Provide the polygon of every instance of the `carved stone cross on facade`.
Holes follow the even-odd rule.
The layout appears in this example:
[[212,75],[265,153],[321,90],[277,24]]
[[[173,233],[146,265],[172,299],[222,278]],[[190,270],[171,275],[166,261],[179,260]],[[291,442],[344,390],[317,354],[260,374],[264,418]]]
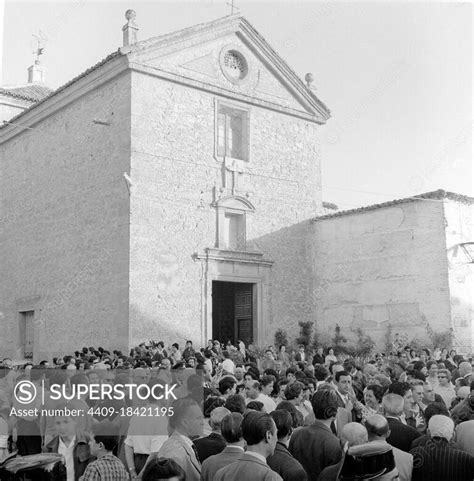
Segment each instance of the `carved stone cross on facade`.
[[224,165],[224,186],[227,190],[231,190],[232,195],[235,195],[239,185],[239,176],[243,174],[246,171],[238,160],[234,159],[225,158]]

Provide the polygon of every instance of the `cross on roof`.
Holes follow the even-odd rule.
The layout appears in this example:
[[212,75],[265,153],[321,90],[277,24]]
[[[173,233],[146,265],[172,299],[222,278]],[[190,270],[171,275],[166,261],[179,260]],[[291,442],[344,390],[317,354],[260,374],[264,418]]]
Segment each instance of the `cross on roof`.
[[33,50],[33,54],[37,55],[36,56],[36,60],[35,63],[39,63],[39,58],[44,52],[44,46],[47,40],[47,38],[44,33],[40,30],[38,35],[34,34],[31,35],[36,39],[36,46],[34,46]]

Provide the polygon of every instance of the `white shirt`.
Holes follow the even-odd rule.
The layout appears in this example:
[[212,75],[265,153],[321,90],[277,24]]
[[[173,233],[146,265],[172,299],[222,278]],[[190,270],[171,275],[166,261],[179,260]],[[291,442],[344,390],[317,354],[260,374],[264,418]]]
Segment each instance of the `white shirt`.
[[62,440],[61,437],[59,438],[58,453],[64,457],[66,466],[67,476],[67,481],[75,481],[74,461],[73,452],[74,450],[76,437],[74,435],[68,447]]

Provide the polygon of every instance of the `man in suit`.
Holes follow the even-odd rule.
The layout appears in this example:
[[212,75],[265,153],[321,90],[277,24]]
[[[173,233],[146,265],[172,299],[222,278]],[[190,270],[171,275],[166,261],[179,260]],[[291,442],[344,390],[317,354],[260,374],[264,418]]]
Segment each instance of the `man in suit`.
[[315,422],[311,426],[307,426],[296,429],[290,439],[289,448],[290,453],[301,463],[307,474],[308,479],[312,481],[316,479],[324,468],[339,462],[342,455],[342,449],[338,438],[332,432],[330,427],[336,417],[338,405],[338,396],[332,388],[320,389],[313,396],[311,401],[315,418]]
[[277,428],[277,436],[278,440],[276,445],[274,454],[267,458],[267,462],[271,469],[276,472],[282,477],[284,481],[307,481],[307,476],[305,470],[299,462],[292,456],[288,450],[289,440],[291,436],[293,423],[291,415],[287,410],[274,410],[271,414]]
[[255,411],[251,411],[245,417],[242,424],[242,430],[243,436],[247,444],[247,452],[244,453],[241,458],[229,465],[220,469],[215,476],[213,481],[240,481],[244,480],[259,481],[283,481],[280,475],[273,471],[266,462],[266,458],[273,454],[277,441],[277,431],[275,423],[269,414]]
[[[368,433],[368,438],[369,442],[385,442],[390,435],[390,431],[387,419],[378,414],[375,414],[367,418],[365,425]],[[393,456],[394,454],[395,464],[399,473],[400,481],[411,481],[412,477],[413,463],[413,456],[393,446],[392,445]]]
[[227,445],[221,453],[211,456],[204,461],[202,465],[201,477],[201,481],[213,481],[218,470],[229,465],[243,456],[245,443],[242,433],[242,429],[243,415],[236,412],[232,412],[223,418],[221,425],[221,433],[227,443]]
[[428,431],[431,441],[424,446],[420,446],[410,451],[414,458],[413,481],[444,481],[448,480],[465,481],[472,481],[474,477],[474,457],[467,453],[453,448],[449,443],[454,433],[454,423],[449,417],[441,415],[435,415],[430,420],[428,424]]
[[390,393],[385,395],[382,401],[382,405],[387,419],[390,430],[390,434],[387,438],[387,442],[391,445],[406,452],[409,452],[411,447],[411,443],[421,435],[417,430],[403,423],[401,419],[404,409],[404,398],[398,394]]
[[158,453],[152,453],[149,457],[145,466],[140,474],[142,475],[150,461],[156,457],[163,458],[169,458],[175,461],[178,465],[182,467],[186,475],[186,481],[199,481],[201,472],[201,464],[197,457],[197,451],[191,439],[196,437],[202,434],[203,416],[202,412],[196,401],[190,398],[179,398],[172,404],[174,413],[169,419],[169,429],[172,433],[169,438],[165,441]]
[[209,422],[213,432],[208,436],[194,440],[194,444],[197,450],[199,460],[202,463],[210,456],[220,453],[226,447],[226,442],[221,433],[221,424],[224,417],[231,413],[228,409],[222,406],[212,409]]

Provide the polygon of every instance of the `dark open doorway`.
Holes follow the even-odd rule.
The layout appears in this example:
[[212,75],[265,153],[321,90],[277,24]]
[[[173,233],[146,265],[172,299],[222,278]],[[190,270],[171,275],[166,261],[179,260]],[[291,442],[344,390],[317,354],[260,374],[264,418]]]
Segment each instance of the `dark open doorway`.
[[234,343],[241,339],[247,345],[253,343],[253,284],[247,283],[224,282],[220,281],[213,281],[212,286],[213,315],[212,316],[212,337],[222,342],[230,341]]

